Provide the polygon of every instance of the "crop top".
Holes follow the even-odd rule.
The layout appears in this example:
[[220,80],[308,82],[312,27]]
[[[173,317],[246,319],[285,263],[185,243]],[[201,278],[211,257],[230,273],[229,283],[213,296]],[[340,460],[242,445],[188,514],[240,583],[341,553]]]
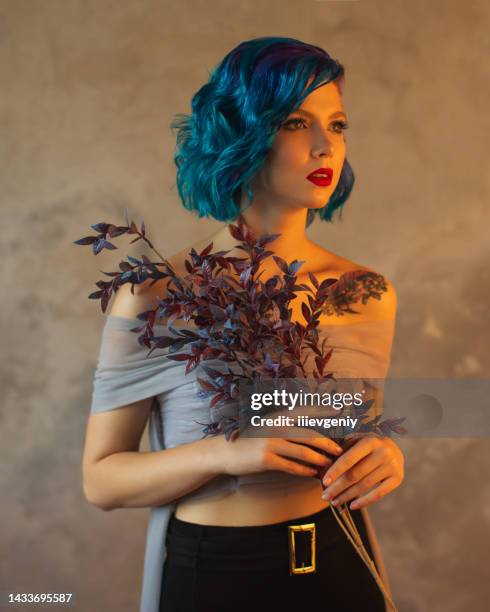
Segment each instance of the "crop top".
[[[153,397],[149,420],[149,442],[152,451],[158,451],[198,440],[203,437],[203,425],[212,421],[210,398],[197,395],[200,388],[197,377],[205,377],[199,366],[185,375],[185,363],[166,358],[169,348],[156,349],[148,356],[149,348],[139,345],[138,334],[129,330],[142,325],[141,320],[108,315],[103,329],[98,361],[94,377],[90,413],[112,410],[148,398]],[[320,336],[319,347],[325,334],[327,335],[326,349],[335,348],[325,368],[325,372],[333,372],[336,377],[355,378],[385,379],[388,370],[394,331],[394,319],[336,325],[323,325],[317,328]],[[148,523],[140,605],[140,612],[159,612],[159,604],[164,562],[166,557],[165,540],[169,520],[178,503],[174,501],[151,509]],[[188,494],[185,499],[210,497],[225,490],[234,490],[248,484],[282,485],[307,478],[278,471],[267,471],[243,476],[219,475]],[[172,335],[168,327],[154,324],[154,335]],[[220,363],[215,360],[208,360],[204,364],[217,369]]]

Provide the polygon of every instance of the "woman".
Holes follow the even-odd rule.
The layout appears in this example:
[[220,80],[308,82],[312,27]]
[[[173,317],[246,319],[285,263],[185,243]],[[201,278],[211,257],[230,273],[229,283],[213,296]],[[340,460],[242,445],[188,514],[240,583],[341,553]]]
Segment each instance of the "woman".
[[[195,376],[184,376],[182,366],[155,352],[149,358],[129,331],[139,322],[135,317],[165,293],[165,284],[141,283],[133,296],[127,284],[119,289],[105,327],[97,371],[84,452],[84,484],[87,500],[106,510],[121,507],[151,507],[140,611],[297,610],[298,605],[311,602],[333,610],[386,610],[379,587],[337,523],[327,505],[356,500],[351,511],[366,547],[386,582],[386,575],[366,507],[395,489],[403,480],[403,455],[391,438],[363,438],[343,452],[328,437],[308,438],[308,445],[292,438],[241,438],[229,443],[221,435],[202,439],[201,425],[210,401],[197,399]],[[304,232],[315,216],[328,221],[348,198],[355,179],[347,161],[344,132],[347,126],[342,100],[344,68],[321,48],[288,38],[265,37],[242,42],[226,56],[192,100],[192,116],[178,119],[176,162],[178,192],[187,210],[222,221],[234,221],[240,213],[256,235],[266,232],[282,234],[268,249],[287,261],[304,260],[297,282],[310,284],[308,271],[321,281],[355,269],[369,270],[316,245]],[[371,300],[357,309],[359,314],[320,321],[340,356],[330,362],[337,374],[384,377],[389,363],[397,298],[390,283],[381,300]],[[242,256],[225,224],[219,231],[168,259],[176,272],[185,275],[184,259],[193,246],[198,253],[212,241],[214,250],[230,250],[230,255]],[[150,416],[151,453],[138,452],[142,433]],[[330,466],[325,477],[333,479],[325,494],[312,466]],[[262,281],[278,272],[270,258],[264,262]],[[300,299],[292,301],[293,320],[303,320]],[[291,538],[301,559],[292,559]],[[163,323],[155,332],[167,333]],[[361,342],[364,351],[355,352]]]

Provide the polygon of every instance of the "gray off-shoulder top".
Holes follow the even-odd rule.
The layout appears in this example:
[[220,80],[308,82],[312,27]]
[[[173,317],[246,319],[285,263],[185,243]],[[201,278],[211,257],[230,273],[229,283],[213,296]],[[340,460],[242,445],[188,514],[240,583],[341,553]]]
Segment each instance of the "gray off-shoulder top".
[[[153,452],[198,440],[203,437],[203,423],[211,423],[212,417],[208,399],[197,395],[200,388],[196,378],[205,376],[200,365],[185,376],[185,363],[167,359],[168,349],[156,349],[147,357],[149,350],[138,343],[138,333],[129,330],[142,325],[142,320],[108,315],[103,329],[98,362],[94,377],[90,413],[113,410],[146,398],[153,398],[149,424],[149,443]],[[339,377],[384,379],[388,369],[394,330],[394,320],[378,320],[380,321],[325,325],[318,328],[320,336],[327,335],[327,348],[335,348],[325,370]],[[159,605],[163,571],[166,554],[165,542],[168,522],[178,503],[174,501],[165,505],[151,508],[148,523],[140,605],[140,612],[159,612]],[[276,471],[269,471],[237,477],[222,474],[188,494],[186,498],[203,498],[251,484],[270,486],[281,485],[307,478]],[[165,325],[154,325],[154,335],[173,335]],[[215,368],[216,361],[204,363]]]

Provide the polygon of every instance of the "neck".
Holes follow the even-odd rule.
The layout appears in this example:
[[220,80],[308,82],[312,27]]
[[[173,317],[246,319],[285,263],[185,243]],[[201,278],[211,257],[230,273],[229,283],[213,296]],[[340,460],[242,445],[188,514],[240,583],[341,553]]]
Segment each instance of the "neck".
[[305,231],[307,215],[307,209],[303,208],[284,210],[279,210],[269,206],[264,213],[257,207],[252,206],[241,213],[246,223],[257,237],[265,233],[281,235],[268,245],[267,249],[271,251],[276,255],[286,260],[307,258],[311,243],[308,238]]
[[[279,210],[273,207],[262,208],[255,204],[244,210],[242,215],[247,225],[257,238],[265,233],[281,235],[272,242],[268,244],[266,249],[289,262],[294,259],[303,260],[308,260],[312,244],[305,232],[308,209],[303,208],[284,210]],[[229,234],[228,224],[216,234],[214,249],[232,249],[237,241]],[[242,257],[244,251],[237,251],[236,255]]]

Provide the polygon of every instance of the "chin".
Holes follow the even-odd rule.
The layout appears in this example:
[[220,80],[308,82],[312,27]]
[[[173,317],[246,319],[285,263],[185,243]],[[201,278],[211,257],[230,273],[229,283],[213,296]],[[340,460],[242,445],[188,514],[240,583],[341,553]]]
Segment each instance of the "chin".
[[328,188],[324,188],[318,193],[314,193],[312,198],[312,194],[310,192],[309,197],[304,197],[305,206],[306,208],[316,210],[324,208],[326,206],[335,190],[336,188],[332,189],[331,186]]
[[311,203],[306,207],[309,209],[316,210],[324,208],[327,204],[329,200],[330,195],[328,198],[326,196],[321,202],[319,201]]

